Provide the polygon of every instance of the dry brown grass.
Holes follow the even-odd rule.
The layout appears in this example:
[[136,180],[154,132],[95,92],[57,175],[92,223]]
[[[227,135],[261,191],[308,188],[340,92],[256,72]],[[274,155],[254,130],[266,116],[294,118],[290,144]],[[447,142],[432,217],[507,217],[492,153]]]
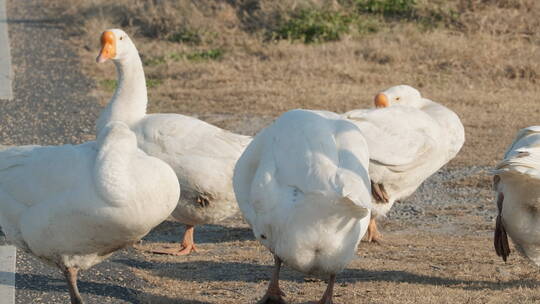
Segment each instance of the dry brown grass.
[[[132,35],[145,61],[161,57],[167,58],[158,64],[147,64],[145,68],[148,79],[158,84],[150,88],[150,112],[177,112],[208,117],[214,114],[228,114],[249,116],[258,115],[275,116],[286,110],[299,107],[341,111],[370,106],[372,97],[377,91],[396,84],[406,83],[419,88],[425,96],[449,106],[460,115],[466,128],[467,140],[464,148],[453,164],[494,164],[518,128],[537,123],[536,118],[540,110],[538,82],[540,73],[539,43],[540,3],[532,0],[509,1],[501,0],[420,1],[419,12],[454,11],[455,15],[447,25],[431,28],[416,22],[386,20],[376,33],[363,35],[352,33],[337,42],[308,45],[286,41],[265,42],[264,32],[295,7],[308,5],[345,10],[335,1],[159,1],[95,0],[86,2],[49,0],[61,9],[74,35],[74,40],[82,55],[87,74],[95,78],[98,84],[114,79],[113,65],[98,66],[92,61],[98,50],[98,38],[101,31],[109,27],[122,27]],[[224,53],[222,60],[194,62],[185,59],[175,60],[168,58],[173,54],[220,48]],[[182,29],[200,33],[202,41],[197,44],[169,42],[167,38]],[[101,84],[97,91],[104,104],[111,94],[111,89]],[[223,126],[231,127],[234,123],[218,122]]]

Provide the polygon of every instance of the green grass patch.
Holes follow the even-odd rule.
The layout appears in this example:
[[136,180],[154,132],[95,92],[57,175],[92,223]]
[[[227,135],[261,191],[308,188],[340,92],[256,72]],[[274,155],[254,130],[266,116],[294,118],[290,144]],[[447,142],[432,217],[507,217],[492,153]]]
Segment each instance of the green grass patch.
[[290,19],[285,21],[272,32],[270,34],[272,39],[279,39],[300,40],[306,43],[312,43],[330,41],[335,41],[340,39],[342,35],[348,33],[350,29],[349,27],[353,19],[346,14],[339,12],[314,9],[304,9],[293,13]]
[[382,27],[381,17],[359,12],[354,9],[347,11],[334,11],[315,9],[304,9],[291,14],[290,18],[282,22],[279,26],[269,33],[269,39],[273,40],[286,39],[293,41],[300,41],[307,44],[312,43],[320,43],[330,41],[336,41],[341,39],[343,35],[353,32],[362,35],[377,32]]
[[459,16],[458,12],[451,8],[443,5],[426,5],[426,3],[421,4],[416,0],[349,0],[349,5],[352,5],[354,11],[360,15],[374,15],[386,18],[403,19],[410,22],[414,22],[424,29],[432,29],[441,26],[449,27],[453,25],[457,24]]
[[166,63],[166,58],[163,56],[155,56],[157,57],[152,57],[143,60],[144,65],[149,66],[154,66]]
[[174,42],[181,43],[185,43],[189,44],[196,45],[200,44],[202,42],[202,38],[199,32],[188,30],[190,29],[183,29],[181,30],[176,32],[169,35],[168,38],[169,41]]
[[410,17],[414,15],[415,10],[416,0],[353,0],[356,7],[359,11],[365,13],[378,14],[386,16],[391,16]]
[[218,60],[222,59],[224,55],[224,50],[217,48],[216,49],[202,50],[190,52],[175,52],[165,56],[161,56],[151,57],[143,60],[144,66],[155,66],[165,64],[170,60],[175,61],[186,60],[196,62],[212,60]]
[[162,80],[158,79],[148,79],[147,78],[146,83],[147,88],[153,88],[162,84],[163,82]]
[[104,79],[99,82],[100,86],[106,90],[111,92],[115,90],[117,86],[117,80],[105,79]]
[[215,60],[220,60],[223,56],[223,50],[219,49],[211,49],[211,50],[192,52],[194,53],[187,53],[186,55],[186,59],[193,61]]
[[218,60],[222,59],[224,55],[224,50],[217,48],[215,49],[205,50],[190,52],[185,52],[173,53],[169,55],[169,58],[175,61],[185,60],[197,62],[201,61],[214,60]]
[[[117,85],[117,80],[105,79],[104,79],[99,82],[101,87],[110,92],[114,91],[116,89]],[[147,78],[146,83],[147,88],[152,88],[162,84],[163,82],[162,80],[158,79],[148,79]]]

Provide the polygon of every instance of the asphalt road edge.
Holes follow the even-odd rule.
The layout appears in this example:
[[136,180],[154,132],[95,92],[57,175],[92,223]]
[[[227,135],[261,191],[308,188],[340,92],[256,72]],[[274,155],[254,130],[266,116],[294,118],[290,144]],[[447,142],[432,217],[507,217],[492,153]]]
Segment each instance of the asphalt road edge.
[[6,9],[6,0],[0,0],[0,99],[7,99],[9,100],[13,98],[12,83],[12,76],[11,59],[9,39],[8,32],[8,25]]
[[15,282],[16,260],[16,248],[12,246],[5,245],[0,247],[0,303],[11,304],[15,303]]

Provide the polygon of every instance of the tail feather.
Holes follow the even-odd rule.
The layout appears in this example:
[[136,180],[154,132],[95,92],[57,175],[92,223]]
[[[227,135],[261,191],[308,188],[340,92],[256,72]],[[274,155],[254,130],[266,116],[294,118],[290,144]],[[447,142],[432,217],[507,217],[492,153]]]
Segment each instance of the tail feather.
[[494,245],[496,254],[502,258],[505,263],[511,252],[509,245],[507,234],[503,223],[502,222],[502,209],[504,197],[503,193],[499,193],[497,201],[498,213],[496,221],[496,225],[494,235]]

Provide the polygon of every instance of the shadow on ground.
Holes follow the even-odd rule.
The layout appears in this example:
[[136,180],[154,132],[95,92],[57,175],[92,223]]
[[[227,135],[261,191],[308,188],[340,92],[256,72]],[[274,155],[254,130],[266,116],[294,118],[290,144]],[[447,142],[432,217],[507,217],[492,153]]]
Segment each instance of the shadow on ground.
[[[87,294],[92,294],[104,297],[109,297],[125,301],[131,303],[140,303],[142,298],[148,303],[167,303],[190,304],[204,304],[208,303],[194,300],[171,298],[165,296],[146,293],[133,289],[116,285],[103,283],[91,282],[80,280],[78,284],[80,290],[83,297]],[[64,280],[44,275],[17,274],[16,277],[17,282],[26,282],[29,284],[18,284],[17,289],[27,289],[40,292],[51,292],[68,293],[67,285]]]
[[[52,292],[50,291],[68,293],[67,285],[64,280],[45,275],[35,274],[16,274],[17,289],[30,290],[42,292]],[[90,282],[83,280],[79,280],[78,285],[80,291],[82,295],[87,294],[93,294],[103,296],[110,297],[129,302],[134,303],[138,302],[137,294],[139,291],[129,288],[110,284],[94,282]]]
[[[203,225],[195,227],[194,237],[196,244],[215,243],[221,243],[235,241],[241,241],[254,240],[252,231],[248,228],[229,227],[220,225]],[[179,243],[182,239],[185,229],[185,225],[172,221],[165,221],[150,232],[143,240],[145,241],[161,243]]]
[[[115,261],[129,266],[152,271],[157,275],[184,281],[207,282],[218,281],[235,281],[256,282],[269,280],[274,266],[248,263],[201,261],[155,263],[144,261],[124,260]],[[337,280],[342,283],[367,282],[394,282],[425,285],[444,286],[466,290],[481,290],[485,289],[496,290],[503,290],[516,287],[529,288],[538,288],[540,284],[536,279],[521,279],[499,282],[480,280],[467,280],[418,274],[406,271],[390,270],[347,269],[338,275]],[[280,279],[284,281],[301,282],[314,279],[305,276],[285,266],[281,273]],[[237,269],[233,273],[232,269]]]

